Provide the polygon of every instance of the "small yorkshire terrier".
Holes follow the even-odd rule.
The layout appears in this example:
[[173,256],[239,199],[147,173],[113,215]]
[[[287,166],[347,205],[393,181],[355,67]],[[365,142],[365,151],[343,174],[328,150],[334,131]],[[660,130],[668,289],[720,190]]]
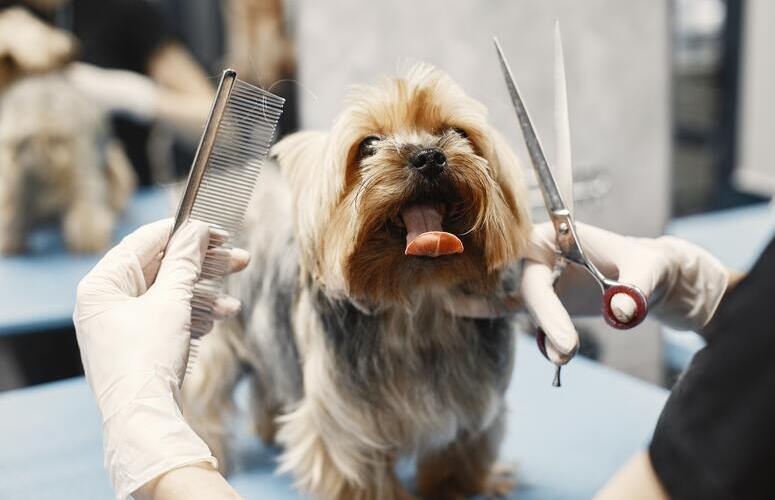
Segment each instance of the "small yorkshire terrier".
[[427,65],[416,65],[403,77],[387,79],[375,86],[357,87],[330,132],[302,132],[286,137],[272,150],[280,169],[266,166],[258,185],[242,243],[254,256],[249,268],[229,282],[229,291],[244,302],[240,318],[220,323],[203,341],[197,366],[184,387],[185,413],[225,467],[227,414],[235,384],[244,376],[250,377],[256,431],[264,441],[281,445],[280,471],[293,473],[298,489],[323,499],[394,499],[411,497],[394,474],[394,463],[403,456],[416,456],[418,493],[424,498],[461,498],[474,494],[505,495],[514,483],[494,465],[504,427],[504,395],[512,375],[514,339],[509,319],[472,319],[455,314],[455,296],[493,296],[514,291],[515,270],[531,228],[519,163],[500,135],[487,124],[485,107],[465,94],[447,75]]
[[112,137],[106,114],[76,89],[59,73],[24,77],[10,86],[0,95],[0,254],[12,254],[24,251],[28,231],[37,225],[50,220],[61,221],[66,247],[73,252],[96,252],[106,249],[111,240],[116,218],[131,197],[136,183],[135,174],[119,142]]

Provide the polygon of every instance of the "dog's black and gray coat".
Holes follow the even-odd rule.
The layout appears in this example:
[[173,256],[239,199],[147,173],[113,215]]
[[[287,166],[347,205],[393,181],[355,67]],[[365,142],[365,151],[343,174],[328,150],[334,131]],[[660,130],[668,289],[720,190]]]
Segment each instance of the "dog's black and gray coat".
[[[514,357],[514,340],[509,319],[466,319],[450,314],[446,296],[421,295],[409,308],[368,308],[344,297],[330,297],[301,266],[292,225],[291,203],[286,183],[272,164],[263,173],[247,223],[248,230],[241,245],[250,251],[253,260],[246,271],[231,278],[228,291],[245,305],[239,318],[219,325],[204,341],[200,362],[186,386],[188,417],[222,461],[228,456],[224,444],[224,420],[234,386],[241,377],[250,377],[257,431],[266,441],[276,438],[287,447],[281,467],[314,474],[317,467],[337,467],[345,480],[356,484],[375,472],[375,464],[406,454],[431,455],[458,441],[478,438],[497,439],[501,431],[502,398],[511,377]],[[511,290],[516,280],[511,276],[503,284]]]
[[[498,311],[500,302],[513,296],[516,279],[508,267],[521,257],[531,228],[518,161],[502,137],[487,124],[485,107],[467,96],[447,75],[422,63],[411,68],[405,76],[387,79],[375,86],[358,87],[329,131],[305,131],[287,137],[273,147],[280,169],[267,165],[260,178],[240,245],[254,258],[246,271],[231,278],[228,293],[243,301],[241,317],[221,323],[203,341],[199,362],[184,388],[186,415],[223,463],[225,419],[235,384],[244,376],[251,377],[256,431],[265,441],[275,441],[283,447],[279,470],[292,473],[300,490],[325,498],[410,498],[392,469],[399,456],[417,455],[417,491],[427,498],[460,498],[476,494],[503,494],[511,488],[506,480],[494,480],[493,467],[502,430],[505,391],[513,368],[513,340],[508,319],[473,319],[465,316],[472,299],[482,298],[484,311]],[[442,234],[459,244],[459,252],[408,252],[420,238]],[[424,230],[412,214],[424,217]]]

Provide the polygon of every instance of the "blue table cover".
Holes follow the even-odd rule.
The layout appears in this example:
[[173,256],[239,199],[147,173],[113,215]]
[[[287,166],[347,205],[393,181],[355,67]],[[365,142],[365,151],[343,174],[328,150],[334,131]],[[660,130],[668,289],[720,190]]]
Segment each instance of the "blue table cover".
[[[52,228],[44,228],[33,233],[31,240],[31,251],[23,255],[7,257],[0,256],[0,336],[70,327],[72,324],[71,318],[74,305],[77,284],[99,259],[100,255],[73,255],[65,252],[60,231]],[[140,190],[132,200],[125,215],[118,224],[114,239],[116,243],[124,236],[141,225],[173,214],[175,209],[173,197],[162,188]]]
[[[647,445],[667,392],[578,356],[564,371],[562,389],[552,388],[553,367],[540,356],[532,339],[519,335],[515,378],[509,391],[508,431],[501,448],[502,461],[517,465],[520,487],[510,498],[526,500],[551,499],[589,499],[629,456]],[[103,468],[99,417],[95,404],[83,379],[79,378],[0,394],[0,498],[24,500],[51,499],[112,499],[112,490]],[[244,431],[247,427],[244,421],[237,424],[241,469],[228,480],[245,498],[278,500],[297,498],[289,477],[274,475],[277,450],[266,449]],[[412,470],[406,467],[409,485]]]

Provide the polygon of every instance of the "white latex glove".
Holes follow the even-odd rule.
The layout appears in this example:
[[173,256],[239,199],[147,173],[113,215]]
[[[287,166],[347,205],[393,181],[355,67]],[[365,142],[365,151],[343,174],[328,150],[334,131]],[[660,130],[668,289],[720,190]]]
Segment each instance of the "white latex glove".
[[112,69],[106,69],[84,63],[77,62],[69,65],[66,69],[65,74],[69,81],[83,93],[91,98],[101,106],[110,112],[127,116],[143,122],[153,121],[157,117],[159,102],[159,94],[157,86],[151,79],[145,76],[131,71]]
[[[177,403],[179,386],[185,371],[188,353],[192,292],[207,251],[226,252],[222,249],[207,249],[211,235],[207,225],[200,222],[189,222],[176,233],[161,259],[172,225],[171,218],[141,227],[108,252],[104,257],[79,284],[74,319],[78,341],[87,380],[93,391],[102,417],[106,467],[119,499],[126,498],[139,487],[163,473],[185,465],[207,461],[215,467],[216,463],[208,448],[184,420]],[[220,297],[214,304],[217,315],[222,317],[238,313],[240,304],[232,297]],[[230,272],[244,268],[249,260],[246,251],[237,249],[230,252]]]
[[[718,260],[702,248],[677,238],[666,236],[654,239],[627,237],[577,222],[576,227],[586,255],[606,276],[639,287],[649,302],[649,316],[679,330],[701,329],[712,317],[728,285],[730,273]],[[526,307],[537,324],[547,335],[546,350],[550,359],[557,364],[563,364],[570,360],[578,348],[578,336],[570,319],[570,315],[600,315],[602,306],[602,295],[599,287],[586,271],[569,263],[558,284],[557,294],[552,285],[552,269],[555,259],[555,230],[549,222],[535,226],[526,254],[521,285],[521,292]],[[612,298],[612,310],[619,321],[628,322],[635,315],[635,303],[628,295],[618,294]]]

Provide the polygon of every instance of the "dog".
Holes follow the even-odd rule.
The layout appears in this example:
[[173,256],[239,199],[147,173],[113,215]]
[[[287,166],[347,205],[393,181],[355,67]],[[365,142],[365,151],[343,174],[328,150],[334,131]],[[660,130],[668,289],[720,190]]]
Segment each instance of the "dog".
[[91,253],[105,250],[111,241],[116,219],[134,192],[136,177],[120,143],[111,134],[107,114],[71,85],[61,72],[47,74],[24,77],[10,85],[0,96],[0,254],[13,254],[23,252],[29,230],[47,221],[61,221],[65,244],[70,251],[78,253]]
[[531,229],[525,187],[515,155],[487,121],[485,106],[467,96],[449,76],[430,66],[419,63],[402,76],[355,88],[329,132],[305,131],[288,136],[272,148],[278,167],[265,166],[250,208],[241,245],[253,253],[250,267],[228,283],[229,292],[244,302],[240,318],[219,322],[203,342],[196,367],[183,387],[184,413],[226,469],[229,465],[227,423],[234,387],[241,378],[249,377],[256,432],[264,441],[282,446],[279,471],[291,473],[299,490],[324,499],[382,499],[411,498],[394,473],[394,462],[405,456],[417,457],[417,492],[424,498],[461,498],[473,494],[504,495],[515,483],[495,465],[504,425],[504,395],[512,374],[514,339],[509,318],[473,319],[455,314],[455,296],[497,296],[514,293],[519,260]]
[[241,79],[263,87],[270,87],[280,80],[294,77],[296,65],[295,47],[286,29],[284,1],[280,0],[230,0],[223,5],[227,29],[226,50],[229,66],[237,71]]

